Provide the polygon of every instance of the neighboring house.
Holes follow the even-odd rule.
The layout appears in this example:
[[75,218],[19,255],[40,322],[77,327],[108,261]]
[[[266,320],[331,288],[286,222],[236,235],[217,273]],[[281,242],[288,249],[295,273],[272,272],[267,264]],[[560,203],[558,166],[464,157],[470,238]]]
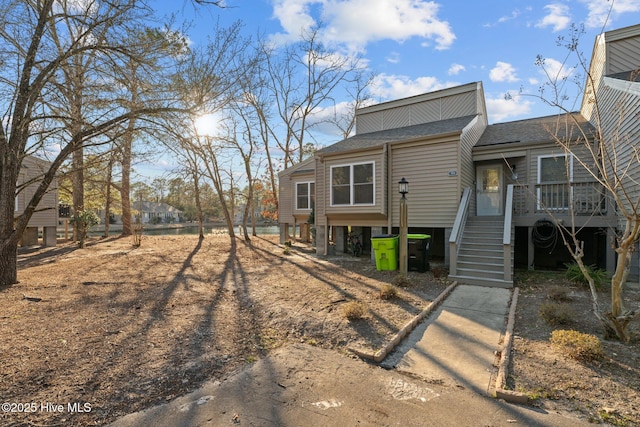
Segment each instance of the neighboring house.
[[[304,195],[315,191],[315,218],[317,254],[326,255],[332,243],[337,251],[344,251],[348,232],[360,235],[367,251],[371,249],[370,238],[376,234],[398,233],[399,207],[398,181],[404,177],[409,183],[408,204],[409,232],[431,234],[431,257],[443,259],[450,270],[450,277],[463,282],[495,286],[512,286],[514,265],[525,267],[557,267],[571,260],[555,227],[549,223],[551,211],[554,218],[569,224],[571,206],[575,212],[574,220],[588,249],[586,263],[613,269],[615,257],[610,241],[618,224],[615,207],[587,170],[556,144],[555,137],[574,140],[583,134],[592,139],[594,132],[589,91],[598,91],[605,126],[611,132],[621,130],[629,147],[637,146],[640,96],[639,83],[628,79],[640,62],[640,29],[639,25],[606,33],[597,40],[591,66],[596,85],[588,86],[581,113],[573,113],[577,124],[562,115],[488,125],[482,83],[478,82],[363,108],[356,111],[356,135],[318,151],[313,157],[280,173],[280,206],[281,241],[290,236],[292,227],[306,222],[310,211]],[[620,113],[614,109],[625,100],[624,122],[619,126]],[[632,171],[637,180],[640,169]]]
[[[55,246],[57,241],[56,231],[58,223],[58,191],[57,180],[54,179],[46,193],[42,198],[35,211],[30,219],[26,229],[22,236],[21,245],[24,246],[37,245],[39,242],[39,232],[41,232],[42,238],[42,244],[45,246]],[[17,216],[23,212],[27,204],[31,199],[39,184],[42,176],[50,167],[50,163],[44,160],[32,156],[28,156],[24,158],[18,180],[18,193],[16,196],[15,215]]]
[[134,223],[139,216],[143,224],[152,223],[150,224],[171,223],[181,222],[181,217],[182,211],[166,203],[160,202],[138,201],[132,202],[132,210],[137,211],[134,215]]
[[[280,240],[283,242],[290,239],[298,227],[305,228],[303,224],[307,224],[310,216],[315,206],[315,158],[311,157],[303,161],[284,171],[279,173],[279,207],[278,220],[281,225],[280,230]],[[302,235],[303,240],[308,240],[308,236]]]

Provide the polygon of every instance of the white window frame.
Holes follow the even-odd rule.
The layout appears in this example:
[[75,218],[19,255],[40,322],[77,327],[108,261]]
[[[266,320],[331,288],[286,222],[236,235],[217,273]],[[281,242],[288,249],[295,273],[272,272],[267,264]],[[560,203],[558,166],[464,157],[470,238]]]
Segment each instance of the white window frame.
[[[301,211],[311,211],[313,208],[312,203],[312,199],[313,195],[311,189],[311,184],[315,184],[315,181],[303,181],[295,183],[295,209]],[[307,196],[307,202],[308,208],[300,208],[298,205],[298,185],[302,184],[306,184],[308,193]]]
[[[572,203],[573,199],[573,187],[571,184],[573,181],[573,154],[569,153],[562,154],[552,154],[538,155],[537,160],[537,185],[546,184],[553,184],[553,182],[547,183],[541,182],[541,173],[542,159],[551,158],[558,158],[563,157],[569,161],[569,173],[568,182],[562,182],[569,186],[568,203]],[[541,210],[543,208],[541,202],[541,188],[537,187],[536,200],[537,210]],[[550,211],[557,211],[567,209],[563,207],[545,207]]]
[[[375,161],[364,161],[362,162],[332,165],[330,169],[330,179],[329,183],[330,187],[330,207],[357,206],[375,206],[376,202],[376,168]],[[354,178],[354,166],[363,165],[372,165],[372,203],[355,203]],[[333,172],[335,168],[348,167],[350,168],[349,182],[350,202],[347,204],[333,204]]]

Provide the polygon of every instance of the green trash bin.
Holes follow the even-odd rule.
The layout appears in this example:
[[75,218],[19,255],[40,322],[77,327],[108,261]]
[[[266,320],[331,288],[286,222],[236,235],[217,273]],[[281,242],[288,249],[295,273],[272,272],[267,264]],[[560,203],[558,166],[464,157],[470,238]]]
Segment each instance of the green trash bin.
[[407,234],[407,242],[408,270],[412,271],[427,272],[430,268],[429,262],[430,242],[431,236],[426,234]]
[[387,235],[380,235],[372,236],[371,240],[373,251],[374,249],[376,264],[377,271],[386,270],[396,270],[398,267],[398,236],[386,234]]

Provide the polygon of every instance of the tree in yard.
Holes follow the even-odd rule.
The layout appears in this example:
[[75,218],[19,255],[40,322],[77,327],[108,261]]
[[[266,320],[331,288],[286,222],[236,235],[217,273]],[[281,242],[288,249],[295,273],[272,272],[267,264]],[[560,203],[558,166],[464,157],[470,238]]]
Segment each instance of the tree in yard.
[[[564,85],[570,80],[547,73],[550,81],[541,87],[539,98],[548,104],[559,108],[564,113],[558,117],[564,121],[564,128],[578,130],[578,138],[568,138],[565,133],[559,134],[556,129],[549,129],[549,133],[557,144],[585,170],[589,172],[600,188],[601,193],[612,201],[617,213],[619,225],[612,245],[617,255],[617,259],[610,285],[611,301],[609,310],[601,307],[591,271],[583,260],[585,253],[584,242],[577,237],[580,230],[575,224],[574,199],[570,200],[569,207],[571,220],[569,224],[555,223],[561,230],[565,246],[589,283],[592,298],[593,312],[603,326],[606,337],[616,337],[625,343],[631,340],[628,324],[640,314],[625,307],[623,290],[630,272],[631,261],[640,232],[640,153],[636,134],[633,130],[640,114],[640,95],[637,78],[639,70],[631,70],[622,78],[609,79],[605,83],[596,54],[591,66],[578,48],[579,37],[583,32],[580,27],[572,26],[570,38],[559,40],[567,49],[568,53],[563,65],[567,64],[569,58],[577,58],[577,69],[584,71],[586,78],[581,114],[572,113],[563,104],[567,99]],[[586,117],[593,126],[591,133],[578,121]],[[548,69],[543,58],[539,57],[537,62],[544,70]],[[554,212],[548,211],[552,217]]]
[[[151,11],[135,0],[121,0],[114,2],[91,2],[89,6],[82,2],[63,2],[68,8],[59,7],[61,3],[55,0],[25,1],[0,0],[0,9],[4,11],[1,20],[0,43],[3,47],[0,57],[3,65],[0,71],[0,92],[3,106],[0,129],[0,286],[11,285],[17,281],[17,245],[37,206],[61,167],[77,150],[92,145],[109,144],[111,131],[128,125],[131,120],[197,107],[197,102],[192,100],[177,107],[175,92],[167,91],[158,92],[152,101],[126,108],[121,105],[107,92],[100,92],[100,99],[91,101],[92,108],[78,112],[65,107],[70,96],[74,96],[78,90],[92,95],[97,93],[86,89],[88,82],[98,85],[111,80],[106,64],[137,62],[145,63],[138,46],[132,45],[125,35],[134,33],[134,29],[144,28]],[[43,173],[37,187],[23,212],[15,216],[15,199],[19,172],[24,158],[32,153],[51,159],[50,168]],[[99,66],[91,67],[92,79],[70,82],[71,77],[79,76],[69,64],[86,64],[86,57],[101,61]],[[87,68],[78,65],[80,71],[84,72]],[[205,103],[207,99],[196,100]]]

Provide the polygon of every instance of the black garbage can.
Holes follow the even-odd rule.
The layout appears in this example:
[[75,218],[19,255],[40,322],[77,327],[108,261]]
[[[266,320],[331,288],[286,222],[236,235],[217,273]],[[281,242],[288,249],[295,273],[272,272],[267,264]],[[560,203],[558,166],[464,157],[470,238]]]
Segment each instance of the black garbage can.
[[422,234],[407,234],[407,242],[408,270],[412,271],[427,272],[430,268],[429,263],[430,241],[430,235]]

